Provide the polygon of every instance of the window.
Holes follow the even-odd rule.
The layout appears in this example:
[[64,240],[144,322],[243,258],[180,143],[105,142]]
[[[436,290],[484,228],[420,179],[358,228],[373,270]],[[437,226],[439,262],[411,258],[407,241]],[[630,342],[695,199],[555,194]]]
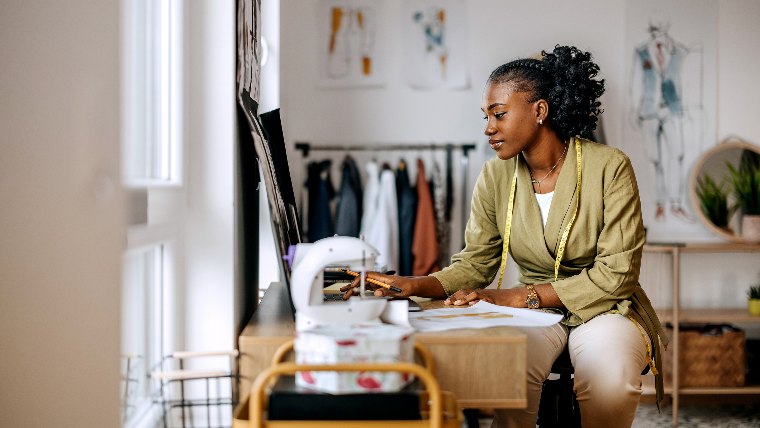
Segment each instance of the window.
[[122,425],[126,427],[152,426],[159,409],[152,405],[155,392],[149,376],[165,355],[176,349],[180,319],[176,317],[178,277],[181,273],[183,217],[182,207],[184,190],[182,175],[182,105],[180,96],[182,84],[182,13],[180,0],[124,0],[123,29],[123,109],[122,156],[123,184],[131,190],[127,243],[123,260],[122,305]]
[[181,10],[177,0],[127,0],[125,4],[125,88],[124,95],[126,103],[125,116],[124,178],[128,186],[178,184],[181,180],[180,108],[181,66]]
[[121,394],[122,404],[122,419],[126,425],[133,421],[139,420],[149,411],[151,403],[151,386],[149,380],[150,371],[159,364],[165,348],[163,340],[165,310],[164,269],[164,245],[159,244],[127,251],[124,260],[124,274],[122,290],[122,372]]

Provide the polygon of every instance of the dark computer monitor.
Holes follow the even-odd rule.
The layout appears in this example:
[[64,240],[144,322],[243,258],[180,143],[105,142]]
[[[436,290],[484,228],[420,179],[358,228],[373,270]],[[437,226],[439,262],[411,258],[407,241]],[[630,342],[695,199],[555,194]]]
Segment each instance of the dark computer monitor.
[[294,190],[291,179],[279,108],[260,115],[260,119],[271,158],[274,174],[274,178],[278,185],[280,192],[279,199],[280,197],[286,209],[286,213],[289,217],[285,233],[291,242],[295,241],[300,242],[300,234],[298,228],[298,216]]
[[272,221],[272,229],[275,237],[283,280],[289,288],[290,268],[284,257],[288,252],[290,247],[301,242],[299,227],[299,220],[293,186],[292,184],[282,128],[279,109],[259,115],[265,139],[264,152],[259,158],[262,172],[262,178],[265,184]]
[[[288,163],[279,109],[265,113],[257,117],[251,114],[250,110],[243,108],[242,113],[249,127],[251,137],[245,147],[241,147],[241,158],[249,158],[241,166],[241,175],[258,175],[259,167],[261,171],[260,179],[266,189],[268,206],[281,275],[281,280],[288,289],[287,297],[291,310],[295,311],[289,291],[290,281],[290,269],[287,262],[284,258],[290,247],[301,242],[298,213]],[[258,193],[251,184],[244,186],[242,199],[254,200],[258,203]],[[243,220],[246,225],[242,229],[251,229],[258,226],[258,219],[248,218]],[[250,162],[251,155],[255,155],[258,162]],[[253,238],[253,233],[243,237],[246,240]],[[248,243],[249,248],[258,244],[258,240],[254,243]],[[244,152],[251,152],[247,157]]]

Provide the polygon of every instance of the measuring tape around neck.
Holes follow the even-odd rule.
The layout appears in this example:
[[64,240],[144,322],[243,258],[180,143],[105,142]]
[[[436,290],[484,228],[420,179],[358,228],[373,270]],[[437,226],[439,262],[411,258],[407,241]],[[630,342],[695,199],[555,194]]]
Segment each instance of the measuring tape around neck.
[[[576,164],[577,168],[576,195],[577,203],[571,218],[562,234],[556,256],[554,270],[554,280],[558,280],[558,273],[560,265],[566,246],[569,233],[575,220],[580,202],[581,179],[582,165],[582,155],[580,139],[574,137],[576,152]],[[518,175],[519,159],[516,155],[515,170],[513,175],[507,209],[507,213],[503,243],[503,251],[497,288],[501,288],[502,281],[505,273],[507,259],[508,255],[509,243],[517,179]]]

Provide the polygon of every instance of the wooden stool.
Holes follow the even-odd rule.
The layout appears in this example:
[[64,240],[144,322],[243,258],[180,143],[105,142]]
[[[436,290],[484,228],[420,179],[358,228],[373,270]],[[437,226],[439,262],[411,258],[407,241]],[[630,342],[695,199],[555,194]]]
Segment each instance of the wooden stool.
[[[565,427],[570,428],[581,428],[580,409],[574,391],[574,372],[567,345],[555,361],[551,369],[551,374],[559,375],[559,379],[547,379],[543,384],[537,420],[538,427],[543,428]],[[642,376],[649,372],[649,368],[648,364],[642,371]]]

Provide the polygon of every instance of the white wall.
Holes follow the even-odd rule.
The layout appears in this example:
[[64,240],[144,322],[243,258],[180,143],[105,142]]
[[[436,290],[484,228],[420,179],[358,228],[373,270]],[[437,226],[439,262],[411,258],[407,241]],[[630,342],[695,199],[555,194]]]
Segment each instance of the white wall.
[[235,25],[236,13],[234,0],[186,2],[187,18],[185,55],[187,69],[185,91],[186,126],[185,130],[187,149],[185,182],[186,190],[184,235],[185,239],[185,323],[184,348],[188,350],[231,349],[235,344],[233,311],[234,263],[234,188],[235,70],[236,40]]
[[[261,31],[262,37],[267,40],[268,52],[268,62],[261,67],[260,87],[259,114],[279,108],[280,104],[280,0],[262,0],[261,4],[262,26]],[[259,195],[259,274],[258,281],[260,293],[272,283],[280,280],[279,260],[277,258],[278,251],[275,243],[265,186],[261,185]]]
[[0,24],[0,161],[0,327],[0,427],[115,427],[120,425],[119,397],[121,252],[125,241],[119,167],[120,113],[120,1],[112,0],[97,1],[75,0],[63,2],[49,1],[3,2]]
[[280,70],[279,66],[280,46],[280,24],[279,20],[280,12],[280,0],[261,0],[261,37],[266,40],[266,63],[262,64],[260,76],[260,87],[259,114],[276,109],[280,107],[279,98],[279,77]]
[[[389,46],[396,47],[389,65],[387,83],[382,89],[316,89],[317,64],[316,47],[316,2],[281,0],[281,103],[286,141],[291,145],[297,140],[318,143],[433,142],[476,142],[480,144],[469,175],[471,186],[482,162],[492,155],[484,142],[482,114],[479,110],[482,85],[492,69],[510,59],[533,55],[541,49],[551,49],[556,43],[571,44],[592,52],[606,81],[606,92],[602,98],[607,139],[613,146],[622,139],[621,111],[626,76],[624,68],[625,0],[600,0],[527,2],[498,0],[465,2],[468,27],[468,66],[472,87],[463,91],[415,91],[405,84],[401,48],[404,42],[400,26],[384,29]],[[757,103],[760,87],[755,84],[754,72],[760,64],[754,44],[760,37],[760,3],[750,0],[720,0],[719,5],[719,136],[736,133],[750,141],[760,144],[760,123],[755,119],[760,113]],[[744,304],[743,293],[749,283],[760,279],[760,256],[741,255],[687,256],[683,263],[683,281],[692,291],[683,293],[683,304],[688,305],[740,306]],[[299,194],[302,172],[298,162],[301,154],[291,151],[289,155],[296,189]],[[399,16],[403,0],[384,1],[390,18]],[[462,236],[455,217],[453,235]],[[665,291],[667,279],[655,285]],[[658,264],[653,268],[660,272],[666,268]],[[709,289],[725,293],[704,293]],[[706,302],[705,295],[714,296]],[[670,294],[663,292],[663,300]]]
[[756,55],[757,49],[757,42],[760,38],[760,29],[757,25],[760,14],[760,3],[753,0],[722,0],[720,4],[719,17],[718,112],[718,131],[719,139],[734,134],[742,137],[756,144],[760,144],[760,123],[757,119],[760,108],[756,102],[760,94],[760,85],[756,84],[757,71],[760,66],[760,56]]

